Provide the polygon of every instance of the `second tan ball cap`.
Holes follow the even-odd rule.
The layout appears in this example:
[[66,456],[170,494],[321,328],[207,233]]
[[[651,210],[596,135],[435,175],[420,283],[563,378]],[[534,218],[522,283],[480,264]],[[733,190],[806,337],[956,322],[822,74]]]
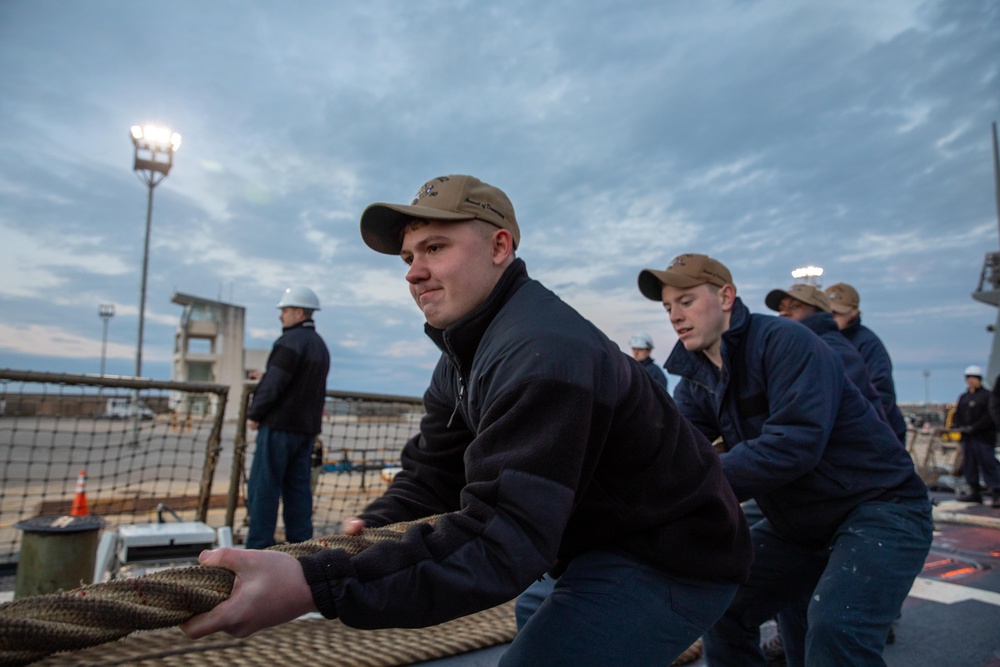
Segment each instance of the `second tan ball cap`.
[[837,283],[825,289],[825,294],[829,297],[831,304],[832,311],[839,314],[849,313],[853,309],[858,308],[860,304],[860,298],[858,292],[850,285],[846,283]]
[[818,287],[810,284],[800,283],[794,285],[787,290],[772,290],[765,298],[765,303],[768,308],[776,311],[780,310],[780,303],[784,298],[789,297],[813,306],[825,312],[831,312],[831,301]]
[[720,262],[706,255],[689,253],[679,255],[672,260],[665,270],[643,269],[638,276],[638,286],[641,293],[647,298],[658,302],[662,302],[662,286],[669,285],[684,289],[707,283],[721,287],[727,284],[733,285],[732,277],[728,269]]

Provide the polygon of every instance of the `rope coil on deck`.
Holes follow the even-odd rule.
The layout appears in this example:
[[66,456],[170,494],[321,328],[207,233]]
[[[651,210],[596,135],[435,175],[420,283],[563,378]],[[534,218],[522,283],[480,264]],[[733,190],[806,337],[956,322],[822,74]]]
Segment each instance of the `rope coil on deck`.
[[[235,575],[227,569],[195,566],[167,570],[139,577],[92,584],[74,590],[24,598],[0,605],[0,667],[21,667],[56,652],[82,649],[122,638],[136,631],[172,627],[180,624],[197,614],[207,612],[228,598],[232,591]],[[342,549],[354,555],[381,541],[399,541],[410,527],[419,523],[434,523],[435,516],[422,520],[366,529],[357,535],[333,535],[293,544],[278,545],[269,549],[288,553],[297,558],[328,549]]]
[[[77,650],[113,641],[137,631],[171,627],[181,624],[195,614],[207,612],[229,597],[234,583],[234,574],[226,569],[195,566],[167,570],[131,579],[122,579],[88,585],[75,590],[20,599],[0,605],[0,667],[21,667],[58,652]],[[359,536],[333,535],[295,544],[280,545],[270,548],[298,557],[337,547],[355,555],[378,541],[398,541],[409,527],[418,523],[433,523],[435,516],[423,521],[400,523],[378,528],[365,529]],[[934,521],[1000,529],[1000,518],[975,515],[935,508],[933,514]],[[700,640],[681,655],[674,664],[685,664],[701,656]]]

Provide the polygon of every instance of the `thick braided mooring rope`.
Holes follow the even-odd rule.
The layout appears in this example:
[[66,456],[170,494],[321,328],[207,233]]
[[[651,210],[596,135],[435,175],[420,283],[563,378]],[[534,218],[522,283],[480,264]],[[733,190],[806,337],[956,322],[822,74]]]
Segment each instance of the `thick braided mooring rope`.
[[[235,575],[227,569],[195,566],[167,570],[139,577],[92,584],[70,591],[24,598],[0,605],[0,667],[20,667],[57,652],[82,649],[122,638],[136,631],[172,627],[180,624],[197,614],[211,610],[231,595]],[[313,554],[325,549],[343,549],[355,555],[379,541],[398,541],[409,528],[418,523],[434,523],[435,516],[420,521],[399,523],[379,528],[364,529],[359,535],[333,535],[293,544],[278,545],[270,548],[297,557]]]
[[[229,597],[235,577],[229,570],[196,566],[167,570],[140,577],[93,584],[70,591],[24,598],[0,605],[0,667],[21,667],[58,652],[77,650],[119,639],[139,630],[159,629],[179,625],[194,615],[208,611]],[[324,549],[343,549],[351,553],[359,553],[376,542],[389,540],[398,541],[406,530],[416,523],[433,523],[437,516],[422,521],[400,523],[378,528],[366,529],[356,536],[336,535],[270,548],[296,557],[313,554]],[[1000,529],[1000,518],[977,516],[934,508],[934,521]],[[674,664],[686,664],[701,655],[700,641],[691,646]]]

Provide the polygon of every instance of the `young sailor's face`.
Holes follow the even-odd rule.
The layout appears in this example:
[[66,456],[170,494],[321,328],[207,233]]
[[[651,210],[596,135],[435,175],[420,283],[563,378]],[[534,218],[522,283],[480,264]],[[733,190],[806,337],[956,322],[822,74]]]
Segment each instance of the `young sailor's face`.
[[662,301],[671,323],[679,339],[688,351],[718,352],[721,344],[721,336],[727,326],[721,293],[712,289],[707,283],[691,288],[679,288],[668,285],[662,286]]
[[430,221],[404,230],[401,257],[410,266],[406,276],[411,294],[429,325],[439,329],[444,329],[479,307],[488,298],[500,275],[493,259],[489,228],[478,222],[450,222]]
[[792,297],[784,297],[779,304],[778,315],[797,321],[801,321],[817,312],[816,308],[799,300]]

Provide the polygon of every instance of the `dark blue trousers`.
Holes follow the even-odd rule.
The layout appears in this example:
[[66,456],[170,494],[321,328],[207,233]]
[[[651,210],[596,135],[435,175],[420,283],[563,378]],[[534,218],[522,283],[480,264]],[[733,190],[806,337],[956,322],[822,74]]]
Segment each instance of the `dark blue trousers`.
[[558,580],[548,579],[529,588],[517,611],[520,628],[513,642],[500,661],[500,667],[556,666],[587,667],[668,665],[703,634],[727,608],[738,585],[672,576],[634,560],[619,552],[594,551],[575,558]]
[[872,502],[862,503],[845,519],[827,546],[817,548],[797,544],[779,536],[767,519],[751,527],[755,556],[749,580],[741,588],[721,620],[705,635],[705,656],[708,666],[750,667],[766,665],[759,646],[759,626],[784,608],[802,598],[809,597],[805,636],[782,636],[788,667],[874,666],[883,666],[882,652],[889,629],[925,561],[932,539],[931,507],[927,498],[896,503]]
[[310,466],[314,435],[271,429],[261,424],[257,434],[256,446],[248,482],[247,502],[249,517],[249,527],[246,543],[246,548],[261,549],[274,546],[279,499],[282,503],[282,514],[287,542],[295,543],[311,539],[313,533],[312,520],[312,498],[310,482]]
[[988,489],[1000,489],[1000,461],[996,459],[994,442],[990,442],[975,438],[964,436],[962,442],[964,458],[963,467],[963,472],[967,482],[973,490],[981,489],[980,476]]

